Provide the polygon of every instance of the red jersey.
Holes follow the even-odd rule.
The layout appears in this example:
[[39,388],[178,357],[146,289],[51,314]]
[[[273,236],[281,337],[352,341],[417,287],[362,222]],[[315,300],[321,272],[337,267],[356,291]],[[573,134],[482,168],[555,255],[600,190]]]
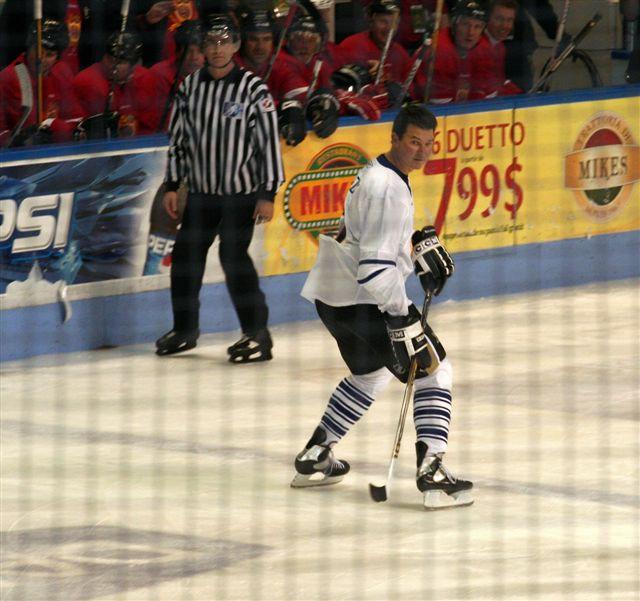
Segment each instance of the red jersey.
[[520,94],[524,92],[515,84],[506,78],[505,71],[505,63],[506,49],[503,42],[495,40],[485,31],[480,42],[483,47],[485,59],[479,64],[479,68],[484,71],[479,79],[483,84],[487,97],[510,95]]
[[[43,100],[42,119],[51,132],[53,142],[61,142],[70,140],[74,130],[84,114],[71,88],[72,73],[66,63],[58,61],[52,68],[48,74],[43,77]],[[23,129],[37,124],[37,79],[26,63],[25,55],[23,54],[10,65],[0,72],[0,135],[4,139],[20,120],[23,112],[22,92],[16,70],[20,64],[26,67],[30,79],[33,107],[24,124]]]
[[[433,79],[430,91],[430,101],[437,104],[486,98],[489,93],[485,80],[487,71],[490,65],[486,44],[486,39],[482,38],[477,46],[462,55],[456,46],[450,28],[439,31]],[[413,96],[418,99],[422,98],[425,90],[429,60],[428,53],[415,78]]]
[[[119,126],[121,135],[141,135],[154,133],[159,116],[157,115],[154,84],[155,78],[149,76],[147,69],[138,65],[134,67],[133,72],[126,83],[114,85],[111,110],[119,112]],[[73,87],[79,100],[83,106],[86,115],[93,116],[104,112],[110,89],[110,85],[108,69],[102,62],[98,62],[78,73],[73,81]]]
[[[368,65],[368,61],[378,61],[381,59],[382,51],[375,43],[367,30],[350,36],[343,40],[338,47],[342,54],[344,62],[355,63],[363,65]],[[383,81],[388,80],[394,81],[402,84],[411,66],[410,58],[407,52],[401,45],[396,42],[392,42],[385,62],[383,74]]]
[[295,99],[303,102],[306,98],[309,87],[313,81],[315,63],[320,59],[322,63],[314,89],[332,87],[331,80],[331,74],[342,65],[341,53],[335,45],[328,45],[323,51],[317,54],[306,64],[295,57],[285,50],[281,51],[276,59],[268,84],[274,97],[278,103],[285,99]]

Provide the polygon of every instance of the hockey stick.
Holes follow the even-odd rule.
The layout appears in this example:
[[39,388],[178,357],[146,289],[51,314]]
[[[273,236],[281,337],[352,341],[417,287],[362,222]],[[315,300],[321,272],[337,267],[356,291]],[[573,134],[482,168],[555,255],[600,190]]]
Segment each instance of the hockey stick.
[[161,133],[170,111],[170,108],[180,83],[180,75],[184,66],[188,52],[188,44],[182,50],[177,66],[176,74],[168,95],[156,133]]
[[424,97],[424,101],[426,104],[429,100],[432,82],[434,74],[436,56],[438,44],[439,32],[442,19],[444,0],[438,0],[436,7],[435,23],[432,38],[432,51],[429,60],[427,76],[427,80],[425,86]]
[[22,129],[33,108],[33,91],[28,71],[24,63],[18,63],[15,68],[16,75],[20,86],[22,101],[22,113],[20,118],[12,130],[8,141],[5,145],[8,149],[12,145],[15,139]]
[[[393,450],[388,470],[386,483],[381,486],[377,486],[371,483],[369,485],[370,496],[374,502],[385,502],[388,498],[390,487],[397,458],[398,458],[409,404],[413,394],[414,383],[417,371],[417,361],[414,355],[411,361],[409,373],[402,401],[400,415],[396,431]],[[421,323],[423,327],[426,325],[427,317],[433,293],[430,289],[425,294],[421,319]]]
[[564,3],[563,12],[559,23],[550,58],[547,62],[540,77],[544,77],[553,65],[557,58],[558,49],[565,29],[570,4],[571,0],[565,0]]
[[403,83],[398,97],[391,108],[394,110],[399,108],[407,94],[410,87],[424,59],[426,52],[431,45],[432,41],[432,37],[425,36],[422,44],[415,54],[415,58],[412,67]]
[[571,54],[597,24],[602,19],[602,15],[600,13],[596,13],[587,23],[579,33],[575,36],[549,68],[542,74],[529,91],[529,93],[537,92],[548,80],[551,76]]
[[400,12],[398,8],[394,13],[392,24],[387,36],[380,60],[374,83],[375,85],[379,85],[383,72],[385,63],[390,50],[393,38],[397,31],[400,21]]
[[43,112],[43,94],[42,49],[42,0],[34,0],[34,16],[36,24],[36,63],[37,93],[36,116],[36,123],[39,124],[42,122]]
[[[106,137],[109,137],[109,131],[106,124],[107,122],[107,117],[111,112],[115,90],[115,84],[118,62],[114,56],[114,62],[109,90],[105,103],[103,114],[105,133]],[[121,9],[121,24],[119,34],[121,37],[125,32],[129,9],[130,0],[122,0]],[[120,44],[122,40],[120,36],[117,43]]]
[[277,57],[283,46],[288,31],[292,24],[299,7],[299,4],[296,2],[289,7],[286,19],[279,37],[277,46],[270,58],[266,72],[262,78],[265,83],[267,82],[273,69]]

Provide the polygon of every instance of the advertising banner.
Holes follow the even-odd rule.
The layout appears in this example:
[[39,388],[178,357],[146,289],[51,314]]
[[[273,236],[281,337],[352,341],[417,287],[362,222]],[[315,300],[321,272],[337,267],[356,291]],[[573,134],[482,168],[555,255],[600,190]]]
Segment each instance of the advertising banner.
[[[416,227],[433,223],[451,252],[479,251],[640,229],[640,98],[630,97],[561,104],[553,104],[439,116],[432,158],[422,171],[411,173]],[[36,259],[46,279],[78,283],[167,273],[177,225],[168,219],[163,209],[161,184],[166,160],[166,146],[126,151],[11,163],[0,160],[0,294],[12,280],[24,280]],[[316,258],[318,234],[337,231],[347,192],[357,172],[372,159],[390,149],[392,122],[382,122],[340,127],[329,139],[319,139],[312,133],[297,147],[282,146],[286,179],[276,198],[274,221],[256,228],[250,251],[261,275],[279,275],[310,270]],[[215,243],[209,254],[205,282],[223,281]],[[186,201],[186,190],[180,190],[181,205]]]
[[163,176],[166,149],[137,150],[103,156],[61,157],[1,164],[0,173],[0,292],[4,292],[11,281],[26,279],[36,260],[45,279],[52,282],[63,280],[70,284],[142,276],[147,254],[147,235],[149,228],[149,213],[154,194]]

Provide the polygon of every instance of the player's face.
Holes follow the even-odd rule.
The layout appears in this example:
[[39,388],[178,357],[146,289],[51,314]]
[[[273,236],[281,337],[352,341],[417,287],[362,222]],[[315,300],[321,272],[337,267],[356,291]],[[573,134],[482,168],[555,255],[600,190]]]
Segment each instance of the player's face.
[[306,64],[310,61],[315,54],[319,51],[321,43],[321,39],[318,34],[310,32],[298,31],[290,35],[288,42],[288,47],[291,54],[299,60]]
[[185,58],[185,72],[188,74],[192,73],[199,69],[203,67],[205,60],[204,55],[199,45],[195,44],[190,44],[187,49],[187,54]]
[[213,69],[223,69],[231,63],[233,56],[238,49],[238,46],[229,35],[224,35],[220,36],[206,36],[204,48],[204,55],[209,66]]
[[454,33],[456,45],[463,50],[470,50],[475,47],[478,43],[484,30],[485,24],[482,20],[464,16],[456,21],[454,28]]
[[429,159],[433,150],[434,134],[434,130],[426,130],[412,124],[407,127],[403,136],[400,139],[396,134],[392,134],[392,150],[398,166],[403,173],[407,174],[416,169],[422,169],[425,164]]
[[371,18],[370,31],[371,37],[376,44],[377,45],[382,48],[385,43],[393,24],[393,15],[387,14],[374,14]]
[[243,53],[248,60],[255,65],[261,65],[268,61],[274,48],[273,39],[273,34],[270,32],[254,32],[248,34],[243,44]]
[[509,37],[513,29],[515,18],[515,10],[507,7],[498,5],[499,6],[495,6],[491,14],[487,25],[487,29],[490,35],[495,39],[499,41],[504,41]]

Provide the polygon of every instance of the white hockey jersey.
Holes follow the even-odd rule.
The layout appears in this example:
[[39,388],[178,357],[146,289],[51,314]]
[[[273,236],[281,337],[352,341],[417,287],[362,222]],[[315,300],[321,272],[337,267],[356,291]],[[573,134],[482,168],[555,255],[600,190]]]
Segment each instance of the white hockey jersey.
[[357,304],[376,304],[381,311],[396,315],[407,315],[410,302],[406,294],[405,279],[414,270],[410,254],[413,229],[414,204],[408,178],[393,166],[383,154],[360,171],[346,196],[345,213],[346,238],[340,243],[328,236],[320,235],[318,256],[301,292],[302,296],[312,302],[318,300],[332,306],[345,306]]

